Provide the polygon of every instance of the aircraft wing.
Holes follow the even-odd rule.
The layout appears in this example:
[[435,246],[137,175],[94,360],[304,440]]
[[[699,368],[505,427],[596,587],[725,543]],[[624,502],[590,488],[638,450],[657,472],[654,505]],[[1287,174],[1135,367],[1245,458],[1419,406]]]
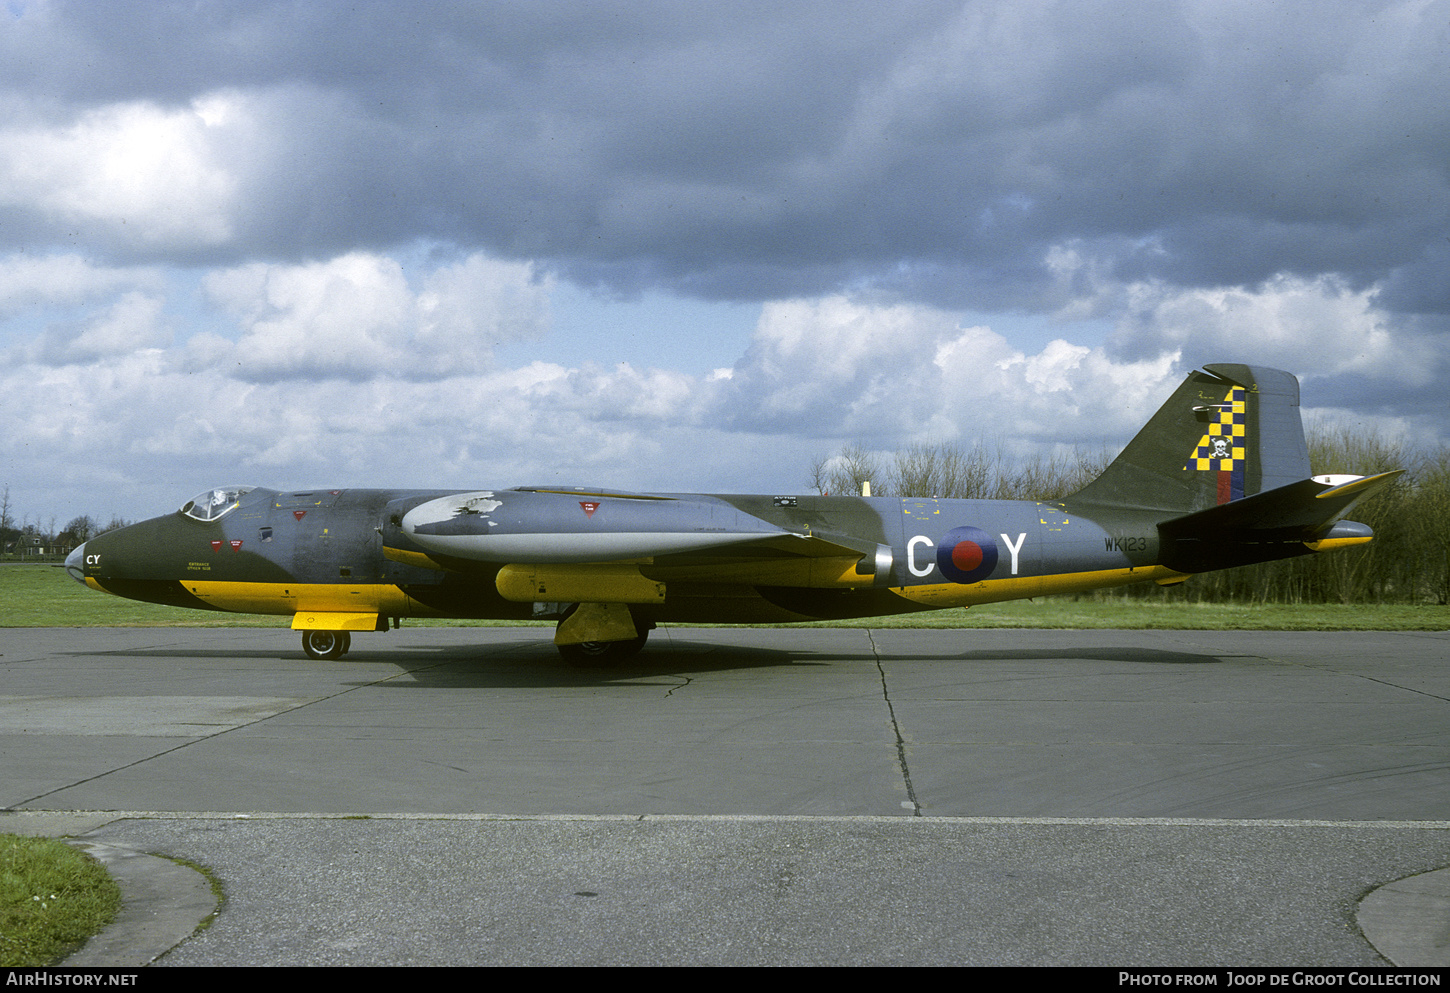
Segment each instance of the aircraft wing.
[[886,570],[880,569],[881,545],[848,535],[790,530],[746,512],[719,498],[625,493],[616,491],[533,488],[456,494],[422,503],[402,517],[402,532],[435,560],[499,564],[498,588],[506,598],[518,600],[599,599],[616,602],[651,602],[662,597],[665,582],[739,583],[817,587],[869,586],[889,571],[890,551],[884,551]]
[[705,553],[750,552],[765,556],[860,556],[875,548],[841,535],[833,539],[789,530],[745,512],[718,498],[539,488],[462,493],[428,501],[410,510],[402,519],[402,530],[422,549],[448,557],[495,563],[593,563]]

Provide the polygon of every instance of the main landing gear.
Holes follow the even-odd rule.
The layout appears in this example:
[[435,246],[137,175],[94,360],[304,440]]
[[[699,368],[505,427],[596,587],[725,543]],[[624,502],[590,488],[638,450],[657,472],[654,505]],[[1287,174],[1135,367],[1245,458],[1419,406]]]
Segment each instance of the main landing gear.
[[631,640],[602,642],[586,642],[556,646],[561,656],[566,660],[577,665],[594,666],[605,666],[619,663],[638,654],[645,645],[648,635],[648,631]]
[[304,652],[311,659],[336,659],[346,654],[350,647],[350,633],[346,631],[316,630],[303,631],[302,639]]
[[583,603],[569,605],[563,610],[555,635],[555,644],[563,659],[578,665],[605,666],[619,663],[634,656],[644,647],[649,632],[655,625],[653,621],[636,619],[627,604],[611,603]]

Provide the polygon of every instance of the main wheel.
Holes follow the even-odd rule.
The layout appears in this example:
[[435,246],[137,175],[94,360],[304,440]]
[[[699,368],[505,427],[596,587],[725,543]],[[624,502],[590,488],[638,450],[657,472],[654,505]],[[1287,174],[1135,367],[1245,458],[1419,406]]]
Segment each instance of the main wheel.
[[304,652],[309,657],[315,659],[338,659],[350,648],[350,636],[348,632],[317,630],[310,630],[303,633],[302,638]]
[[647,632],[634,639],[623,641],[601,642],[588,642],[556,646],[562,657],[575,664],[590,666],[604,666],[619,663],[639,653],[644,646],[648,637]]

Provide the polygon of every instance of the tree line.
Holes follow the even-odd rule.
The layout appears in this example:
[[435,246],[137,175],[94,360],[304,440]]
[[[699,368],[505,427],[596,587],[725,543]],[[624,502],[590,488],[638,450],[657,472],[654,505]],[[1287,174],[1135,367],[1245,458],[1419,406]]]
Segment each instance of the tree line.
[[57,530],[57,518],[31,520],[28,516],[22,521],[15,518],[8,483],[0,491],[0,552],[7,558],[40,558],[62,556],[78,545],[99,534],[126,526],[131,522],[115,515],[105,525],[88,515],[79,515]]
[[[1373,527],[1376,540],[1364,546],[1200,575],[1174,588],[1146,584],[1114,590],[1110,595],[1212,602],[1317,603],[1450,603],[1450,445],[1420,453],[1369,428],[1320,425],[1310,425],[1306,433],[1313,474],[1371,475],[1395,469],[1407,470],[1392,485],[1351,508],[1348,517]],[[875,452],[855,443],[811,462],[809,483],[819,494],[859,494],[867,481],[874,496],[1057,501],[1077,491],[1098,475],[1117,455],[1115,450],[1077,448],[1020,459],[1010,457],[1000,445],[977,444],[966,446],[949,443],[915,444],[891,453]]]

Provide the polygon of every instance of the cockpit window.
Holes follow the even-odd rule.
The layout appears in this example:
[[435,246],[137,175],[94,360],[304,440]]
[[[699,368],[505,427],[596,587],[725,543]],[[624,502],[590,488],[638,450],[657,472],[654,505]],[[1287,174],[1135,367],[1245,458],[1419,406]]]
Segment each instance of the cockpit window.
[[251,491],[255,487],[221,487],[209,490],[195,497],[180,508],[181,512],[199,521],[207,522],[216,520],[236,507],[241,497]]

